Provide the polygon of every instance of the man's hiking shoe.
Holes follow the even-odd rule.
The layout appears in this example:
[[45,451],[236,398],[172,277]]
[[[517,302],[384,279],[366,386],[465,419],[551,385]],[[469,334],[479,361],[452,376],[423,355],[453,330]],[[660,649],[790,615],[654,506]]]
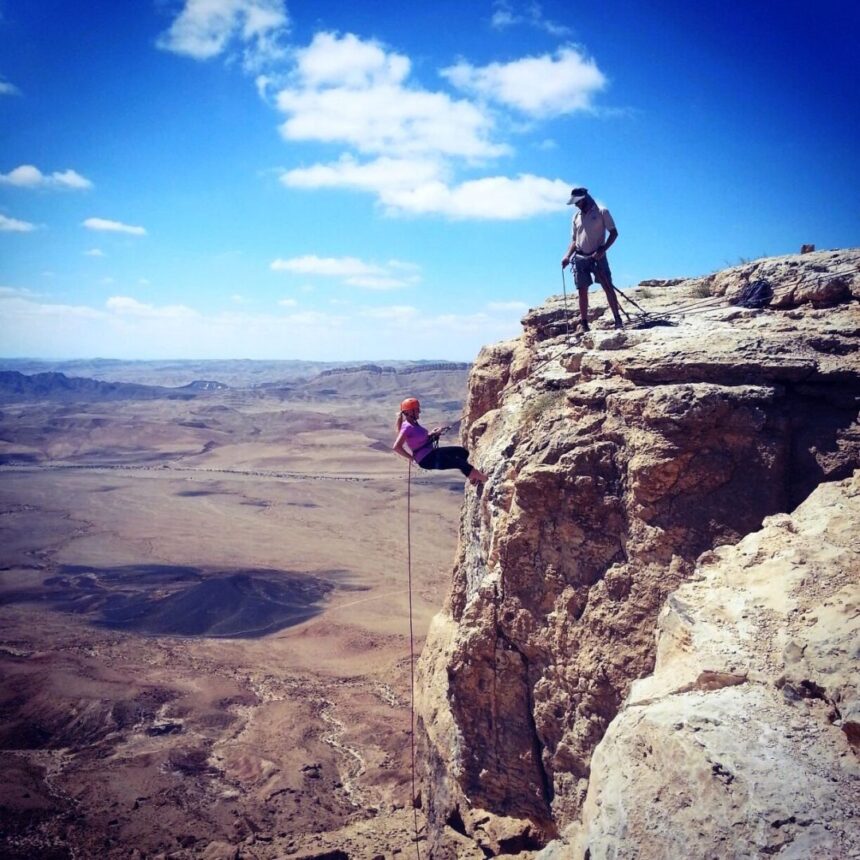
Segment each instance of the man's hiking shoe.
[[621,319],[616,319],[614,322],[614,328],[620,330],[624,328],[624,327],[623,323]]

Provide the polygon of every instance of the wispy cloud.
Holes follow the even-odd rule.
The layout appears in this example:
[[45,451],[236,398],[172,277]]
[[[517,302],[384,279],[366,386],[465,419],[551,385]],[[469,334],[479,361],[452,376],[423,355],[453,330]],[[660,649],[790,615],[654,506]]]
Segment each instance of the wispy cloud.
[[491,311],[504,312],[512,311],[519,313],[527,311],[529,307],[527,304],[521,301],[509,301],[505,302],[489,302],[487,305],[487,309]]
[[82,226],[94,231],[115,232],[141,236],[147,234],[145,227],[129,225],[117,221],[101,218],[93,217],[87,219],[82,222]]
[[4,79],[0,79],[0,96],[6,95],[13,96],[21,94],[20,89],[10,82]]
[[337,277],[371,275],[379,275],[384,273],[384,269],[374,264],[369,264],[355,257],[322,258],[312,254],[299,257],[284,259],[278,258],[271,263],[270,268],[274,271],[285,271],[295,273]]
[[392,260],[385,264],[367,262],[355,257],[319,257],[314,254],[287,259],[276,259],[269,265],[273,271],[290,272],[295,274],[339,278],[344,285],[371,290],[386,290],[403,288],[420,282],[419,268],[413,264]]
[[508,63],[493,63],[479,68],[463,61],[440,72],[455,86],[478,96],[516,109],[531,116],[544,117],[568,114],[590,109],[594,96],[606,86],[607,80],[594,61],[575,47],[565,47],[550,55],[527,57]]
[[290,21],[284,0],[185,0],[183,8],[168,30],[159,37],[157,44],[158,48],[205,61],[225,53],[230,59],[239,56],[246,70],[254,71],[283,58],[286,52],[283,41],[289,30]]
[[486,340],[512,337],[520,328],[511,313],[460,310],[451,314],[432,315],[406,304],[362,308],[339,313],[310,309],[294,310],[287,304],[274,313],[250,313],[242,309],[216,312],[198,311],[185,306],[148,304],[129,296],[113,296],[101,307],[44,302],[11,288],[0,288],[0,330],[4,331],[4,348],[12,355],[81,356],[81,344],[98,343],[101,354],[132,358],[184,357],[192,358],[236,356],[256,358],[282,357],[285,339],[296,356],[328,360],[379,356],[381,346],[389,358],[413,358],[417,355],[464,360],[471,357]]
[[90,180],[71,169],[60,172],[56,171],[50,174],[44,174],[36,167],[32,165],[21,165],[6,174],[0,174],[0,184],[8,185],[26,188],[34,188],[68,190],[86,190],[92,188],[93,184]]
[[26,288],[21,288],[4,286],[0,286],[0,298],[21,297],[30,299],[35,297],[35,294],[30,290]]
[[96,257],[105,257],[105,253],[101,249],[97,248],[93,248],[83,252],[85,256]]
[[545,17],[541,5],[536,2],[529,2],[518,6],[523,11],[518,11],[512,0],[495,0],[493,5],[494,11],[490,21],[492,27],[499,30],[518,25],[527,25],[544,31],[551,35],[559,38],[569,36],[572,32],[570,28]]
[[32,223],[9,217],[0,214],[0,232],[29,232],[36,229],[36,225]]
[[135,317],[166,319],[183,319],[199,316],[198,312],[184,305],[175,305],[157,306],[141,302],[131,297],[123,296],[113,296],[108,299],[105,305],[107,309],[119,314]]

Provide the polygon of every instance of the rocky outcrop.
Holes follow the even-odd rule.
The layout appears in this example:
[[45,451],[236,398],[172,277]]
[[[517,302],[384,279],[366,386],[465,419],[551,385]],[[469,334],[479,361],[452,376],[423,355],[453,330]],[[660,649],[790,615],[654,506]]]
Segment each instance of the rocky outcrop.
[[[580,819],[592,771],[592,754],[636,681],[654,670],[656,620],[669,595],[693,576],[699,555],[758,531],[766,517],[792,510],[821,482],[843,480],[860,464],[860,432],[857,424],[860,251],[815,253],[747,264],[713,276],[640,288],[631,297],[648,309],[674,313],[652,328],[601,330],[606,305],[592,294],[592,333],[581,335],[560,296],[528,314],[521,338],[483,350],[472,371],[463,436],[479,467],[491,475],[487,485],[466,495],[452,586],[445,608],[433,621],[419,669],[420,736],[428,817],[437,834],[450,827],[472,838],[488,856],[539,848]],[[767,278],[775,289],[775,308],[756,312],[727,305],[747,283]],[[699,684],[718,686],[722,696],[741,695],[742,674],[705,665]]]
[[734,546],[723,546],[702,556],[692,579],[672,594],[660,614],[656,666],[653,676],[634,683],[626,704],[595,751],[582,825],[572,832],[569,851],[558,845],[545,858],[707,857],[719,845],[721,856],[851,857],[860,855],[860,533],[860,474],[849,480],[823,485],[791,515],[781,514],[766,519],[764,528]]

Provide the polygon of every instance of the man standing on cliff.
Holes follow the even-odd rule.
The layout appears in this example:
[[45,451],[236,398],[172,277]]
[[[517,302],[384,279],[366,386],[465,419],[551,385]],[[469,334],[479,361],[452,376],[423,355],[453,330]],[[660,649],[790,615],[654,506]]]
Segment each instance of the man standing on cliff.
[[588,331],[588,291],[594,279],[603,287],[617,329],[623,328],[606,253],[619,235],[608,208],[598,206],[585,187],[577,187],[572,189],[568,205],[574,204],[578,210],[573,217],[571,243],[562,261],[562,269],[571,264],[578,292],[582,331]]

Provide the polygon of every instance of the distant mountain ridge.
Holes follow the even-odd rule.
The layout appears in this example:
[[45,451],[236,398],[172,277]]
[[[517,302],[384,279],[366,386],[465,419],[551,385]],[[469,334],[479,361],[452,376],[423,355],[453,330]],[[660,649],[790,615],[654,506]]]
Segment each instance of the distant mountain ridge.
[[367,359],[360,361],[315,361],[291,359],[274,360],[256,359],[235,359],[127,360],[98,358],[88,359],[54,360],[31,358],[0,358],[0,371],[16,371],[28,375],[50,372],[62,373],[70,377],[90,378],[106,382],[117,382],[176,388],[188,385],[197,380],[217,380],[232,388],[241,388],[302,383],[316,378],[324,371],[332,370],[341,373],[353,368],[383,367],[392,368],[397,372],[421,372],[422,368],[436,367],[454,369],[466,366],[441,359]]
[[400,374],[404,375],[436,371],[468,371],[472,364],[464,362],[428,362],[423,364],[401,368],[390,366],[383,366],[375,364],[366,364],[355,366],[338,367],[324,370],[318,374],[318,378],[330,376],[363,372],[374,374]]
[[212,379],[197,379],[182,385],[162,385],[120,381],[106,381],[87,377],[69,376],[59,370],[26,374],[16,370],[0,370],[0,402],[19,400],[115,401],[122,400],[185,400],[240,388],[261,390],[271,395],[291,399],[357,397],[401,399],[416,392],[423,398],[442,405],[463,399],[470,363],[428,362],[401,367],[368,363],[327,368],[309,378],[278,382],[262,382],[231,385]]
[[[36,398],[40,397],[59,398],[95,397],[101,400],[140,399],[190,399],[196,395],[187,390],[183,391],[157,386],[144,385],[136,383],[108,382],[82,377],[69,377],[59,372],[47,372],[28,375],[15,371],[0,371],[0,398],[7,399],[14,397]],[[185,389],[195,389],[196,384],[192,383]]]
[[195,380],[179,388],[186,390],[201,391],[225,390],[231,387],[221,382],[212,380]]

